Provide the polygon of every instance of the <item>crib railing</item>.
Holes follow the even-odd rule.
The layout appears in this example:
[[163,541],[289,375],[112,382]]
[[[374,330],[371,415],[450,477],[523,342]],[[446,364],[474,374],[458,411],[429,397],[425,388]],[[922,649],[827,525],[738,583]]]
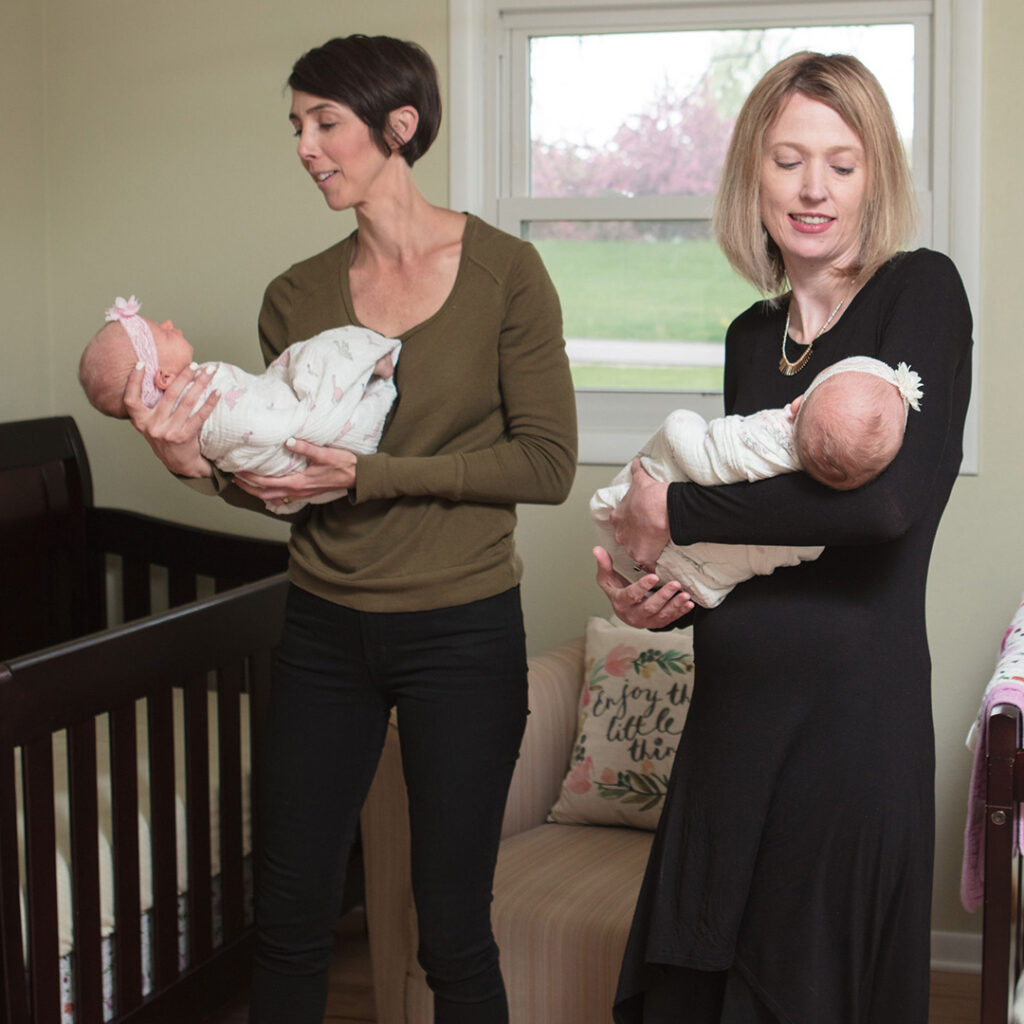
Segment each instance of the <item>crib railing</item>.
[[[186,1020],[188,1003],[208,981],[203,979],[214,951],[211,895],[208,710],[210,688],[216,688],[219,854],[224,952],[246,941],[242,827],[245,792],[241,757],[243,692],[249,696],[250,749],[256,751],[273,647],[282,617],[286,583],[282,575],[0,664],[0,936],[4,985],[3,1024],[37,1024],[60,1020],[55,850],[53,736],[67,730],[70,807],[76,1023],[102,1022],[96,774],[96,719],[105,715],[109,721],[113,818],[116,1021],[146,1020],[141,984],[139,808],[137,760],[136,700],[146,699],[152,863],[152,968],[154,993],[158,996],[180,981],[175,1016],[163,1005],[158,1020]],[[188,964],[182,971],[178,955],[176,820],[172,694],[177,686],[184,690],[187,793]],[[26,913],[22,920],[19,887],[19,840],[16,824],[16,758],[20,758],[23,792]],[[253,786],[260,767],[252,758]],[[238,950],[236,968],[244,962],[244,949]]]

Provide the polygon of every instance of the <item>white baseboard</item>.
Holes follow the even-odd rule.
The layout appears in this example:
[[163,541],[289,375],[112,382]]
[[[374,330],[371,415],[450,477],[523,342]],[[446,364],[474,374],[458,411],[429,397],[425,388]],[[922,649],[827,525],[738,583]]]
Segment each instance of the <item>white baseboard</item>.
[[977,933],[969,933],[932,931],[931,936],[931,970],[964,973],[980,973],[982,958],[982,936]]

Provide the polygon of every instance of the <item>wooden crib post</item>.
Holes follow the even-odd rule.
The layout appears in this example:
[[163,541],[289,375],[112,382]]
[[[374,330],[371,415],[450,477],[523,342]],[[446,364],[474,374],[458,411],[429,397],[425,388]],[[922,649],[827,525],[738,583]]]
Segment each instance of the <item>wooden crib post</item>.
[[1006,1024],[1009,994],[1013,837],[1014,819],[1014,766],[1017,755],[1017,717],[1000,711],[989,720],[984,843],[985,857],[985,890],[983,916],[982,1024]]

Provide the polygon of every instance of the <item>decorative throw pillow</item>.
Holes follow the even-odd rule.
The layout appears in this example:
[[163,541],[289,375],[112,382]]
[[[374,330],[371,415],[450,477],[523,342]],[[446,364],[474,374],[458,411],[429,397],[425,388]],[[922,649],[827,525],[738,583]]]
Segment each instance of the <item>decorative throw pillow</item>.
[[670,771],[690,702],[693,675],[692,628],[660,632],[632,628],[616,619],[590,618],[587,625],[584,680],[580,696],[578,730],[568,771],[548,820],[565,824],[623,825],[654,830],[659,819]]

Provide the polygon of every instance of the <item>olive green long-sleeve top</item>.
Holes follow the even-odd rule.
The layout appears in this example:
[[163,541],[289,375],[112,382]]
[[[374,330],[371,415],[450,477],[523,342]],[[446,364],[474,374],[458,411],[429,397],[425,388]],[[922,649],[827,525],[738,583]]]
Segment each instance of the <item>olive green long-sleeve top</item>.
[[[516,502],[558,504],[566,498],[575,473],[576,447],[575,400],[564,343],[559,298],[534,247],[471,216],[466,223],[459,269],[451,293],[435,315],[401,335],[402,349],[395,376],[398,395],[376,454],[358,457],[355,492],[335,503],[308,506],[295,517],[290,543],[290,578],[298,586],[326,599],[364,611],[414,611],[460,604],[494,595],[518,584],[523,570],[513,541]],[[262,350],[268,363],[291,344],[328,328],[357,323],[347,274],[356,233],[331,248],[290,268],[267,286],[259,323]],[[228,501],[251,508],[263,507],[219,475],[216,486]]]

